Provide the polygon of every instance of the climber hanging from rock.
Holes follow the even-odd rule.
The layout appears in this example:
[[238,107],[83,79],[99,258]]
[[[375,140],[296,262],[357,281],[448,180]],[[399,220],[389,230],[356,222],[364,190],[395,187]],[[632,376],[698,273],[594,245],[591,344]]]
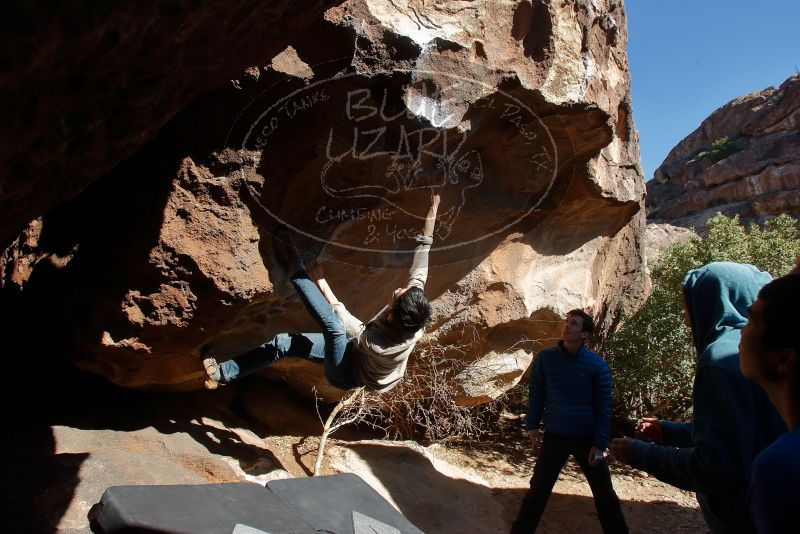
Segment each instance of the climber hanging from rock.
[[431,309],[424,291],[428,268],[428,259],[433,237],[440,197],[439,192],[431,189],[430,205],[421,235],[416,236],[417,245],[414,253],[408,281],[405,287],[395,289],[389,296],[387,304],[375,317],[366,323],[353,316],[337,298],[326,281],[322,267],[314,260],[303,266],[285,228],[276,231],[273,240],[274,251],[283,268],[292,273],[290,279],[306,308],[322,331],[311,333],[282,333],[254,349],[220,364],[208,353],[202,363],[208,378],[205,382],[206,388],[213,389],[259,370],[282,358],[289,357],[302,358],[323,365],[327,380],[335,387],[346,390],[361,386],[376,392],[386,392],[397,384],[404,375],[409,355],[430,319]]

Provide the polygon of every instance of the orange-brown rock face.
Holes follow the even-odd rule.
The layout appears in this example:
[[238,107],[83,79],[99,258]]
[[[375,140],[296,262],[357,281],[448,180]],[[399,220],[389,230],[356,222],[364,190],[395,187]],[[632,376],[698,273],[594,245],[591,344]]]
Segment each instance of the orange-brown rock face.
[[[737,98],[717,110],[671,151],[648,184],[647,207],[651,220],[687,227],[693,226],[702,232],[708,219],[719,211],[730,216],[738,213],[745,222],[759,222],[782,213],[800,216],[800,76],[792,76],[777,89],[771,87],[759,92]],[[729,139],[720,150],[715,150],[712,143],[724,138]]]
[[[562,314],[575,307],[591,310],[604,330],[640,302],[649,284],[643,264],[643,190],[636,135],[631,116],[624,12],[620,1],[439,3],[352,0],[331,9],[290,46],[183,110],[157,138],[75,199],[37,220],[4,254],[5,285],[16,301],[58,328],[75,352],[76,364],[124,386],[183,389],[200,387],[199,353],[205,346],[222,358],[247,349],[280,332],[315,330],[274,256],[269,232],[285,223],[304,254],[322,256],[331,287],[351,311],[365,320],[383,306],[393,289],[404,284],[414,241],[427,211],[431,185],[443,195],[427,287],[435,317],[420,345],[443,344],[462,362],[457,380],[462,404],[488,401],[517,382],[537,349],[557,340]],[[325,382],[320,368],[289,362],[268,371],[302,389]]]

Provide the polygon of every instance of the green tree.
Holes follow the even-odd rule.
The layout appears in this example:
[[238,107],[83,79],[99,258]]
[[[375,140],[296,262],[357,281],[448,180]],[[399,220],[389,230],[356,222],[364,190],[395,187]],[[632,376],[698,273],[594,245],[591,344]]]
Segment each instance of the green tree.
[[776,277],[786,274],[794,265],[794,261],[800,254],[800,233],[795,219],[782,215],[765,223],[763,229],[753,224],[748,229],[741,225],[738,216],[730,218],[719,213],[708,222],[708,236],[667,247],[651,269],[653,291],[644,305],[613,334],[602,342],[601,350],[613,372],[616,416],[632,418],[648,415],[673,418],[684,418],[689,416],[696,356],[689,329],[683,322],[682,279],[688,271],[715,261],[728,261],[752,264]]
[[735,141],[726,136],[715,140],[710,147],[704,149],[697,153],[697,157],[702,158],[707,158],[716,163],[741,150],[737,145]]

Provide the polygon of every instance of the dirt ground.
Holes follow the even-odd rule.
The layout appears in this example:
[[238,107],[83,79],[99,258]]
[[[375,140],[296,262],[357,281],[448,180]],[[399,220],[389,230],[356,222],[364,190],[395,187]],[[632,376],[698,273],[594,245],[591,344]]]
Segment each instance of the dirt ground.
[[[238,389],[177,395],[150,395],[113,391],[90,391],[65,399],[59,407],[47,406],[35,416],[22,418],[4,442],[7,464],[3,485],[14,513],[5,517],[2,532],[89,533],[87,514],[108,486],[134,484],[192,484],[239,481],[265,482],[278,478],[310,476],[313,468],[321,426],[313,402],[302,398],[281,385],[256,379]],[[424,531],[432,533],[507,533],[526,488],[534,462],[519,420],[511,415],[497,433],[479,441],[453,441],[426,446],[411,442],[393,442],[344,428],[326,448],[323,474],[354,471]],[[705,527],[693,495],[612,463],[613,481],[632,532],[656,533],[705,532]],[[539,530],[546,533],[601,532],[588,486],[576,465],[568,464],[559,479]]]
[[[349,442],[337,441],[327,456],[329,472],[350,471],[360,474],[418,526],[427,532],[464,532],[485,533],[508,532],[528,485],[535,461],[526,437],[517,421],[507,421],[503,432],[488,436],[480,441],[456,441],[424,447],[408,442],[397,444],[378,440]],[[631,532],[652,533],[707,532],[694,495],[663,483],[648,475],[611,461],[612,478]],[[550,533],[601,532],[590,489],[577,464],[572,459],[562,471],[537,532]],[[420,493],[431,497],[426,501],[418,497]]]
[[[669,533],[682,532],[703,532],[707,531],[694,494],[673,487],[612,460],[610,464],[614,487],[620,499],[631,532]],[[493,436],[478,444],[457,443],[447,447],[435,447],[438,453],[453,464],[480,474],[494,490],[493,494],[505,507],[504,519],[508,525],[516,515],[521,498],[527,488],[536,458],[531,452],[526,437],[519,431],[519,435]],[[563,470],[555,487],[538,531],[546,533],[583,532],[601,532],[590,489],[577,464],[571,459]]]

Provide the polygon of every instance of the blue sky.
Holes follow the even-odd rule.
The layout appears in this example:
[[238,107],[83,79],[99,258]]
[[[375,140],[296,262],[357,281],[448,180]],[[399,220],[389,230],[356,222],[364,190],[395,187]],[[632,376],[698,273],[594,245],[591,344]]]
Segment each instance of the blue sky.
[[632,81],[633,113],[639,135],[645,181],[649,179],[671,149],[717,108],[737,96],[779,84],[800,69],[800,0],[765,0],[761,2],[738,0],[626,0],[629,37],[628,49]]

